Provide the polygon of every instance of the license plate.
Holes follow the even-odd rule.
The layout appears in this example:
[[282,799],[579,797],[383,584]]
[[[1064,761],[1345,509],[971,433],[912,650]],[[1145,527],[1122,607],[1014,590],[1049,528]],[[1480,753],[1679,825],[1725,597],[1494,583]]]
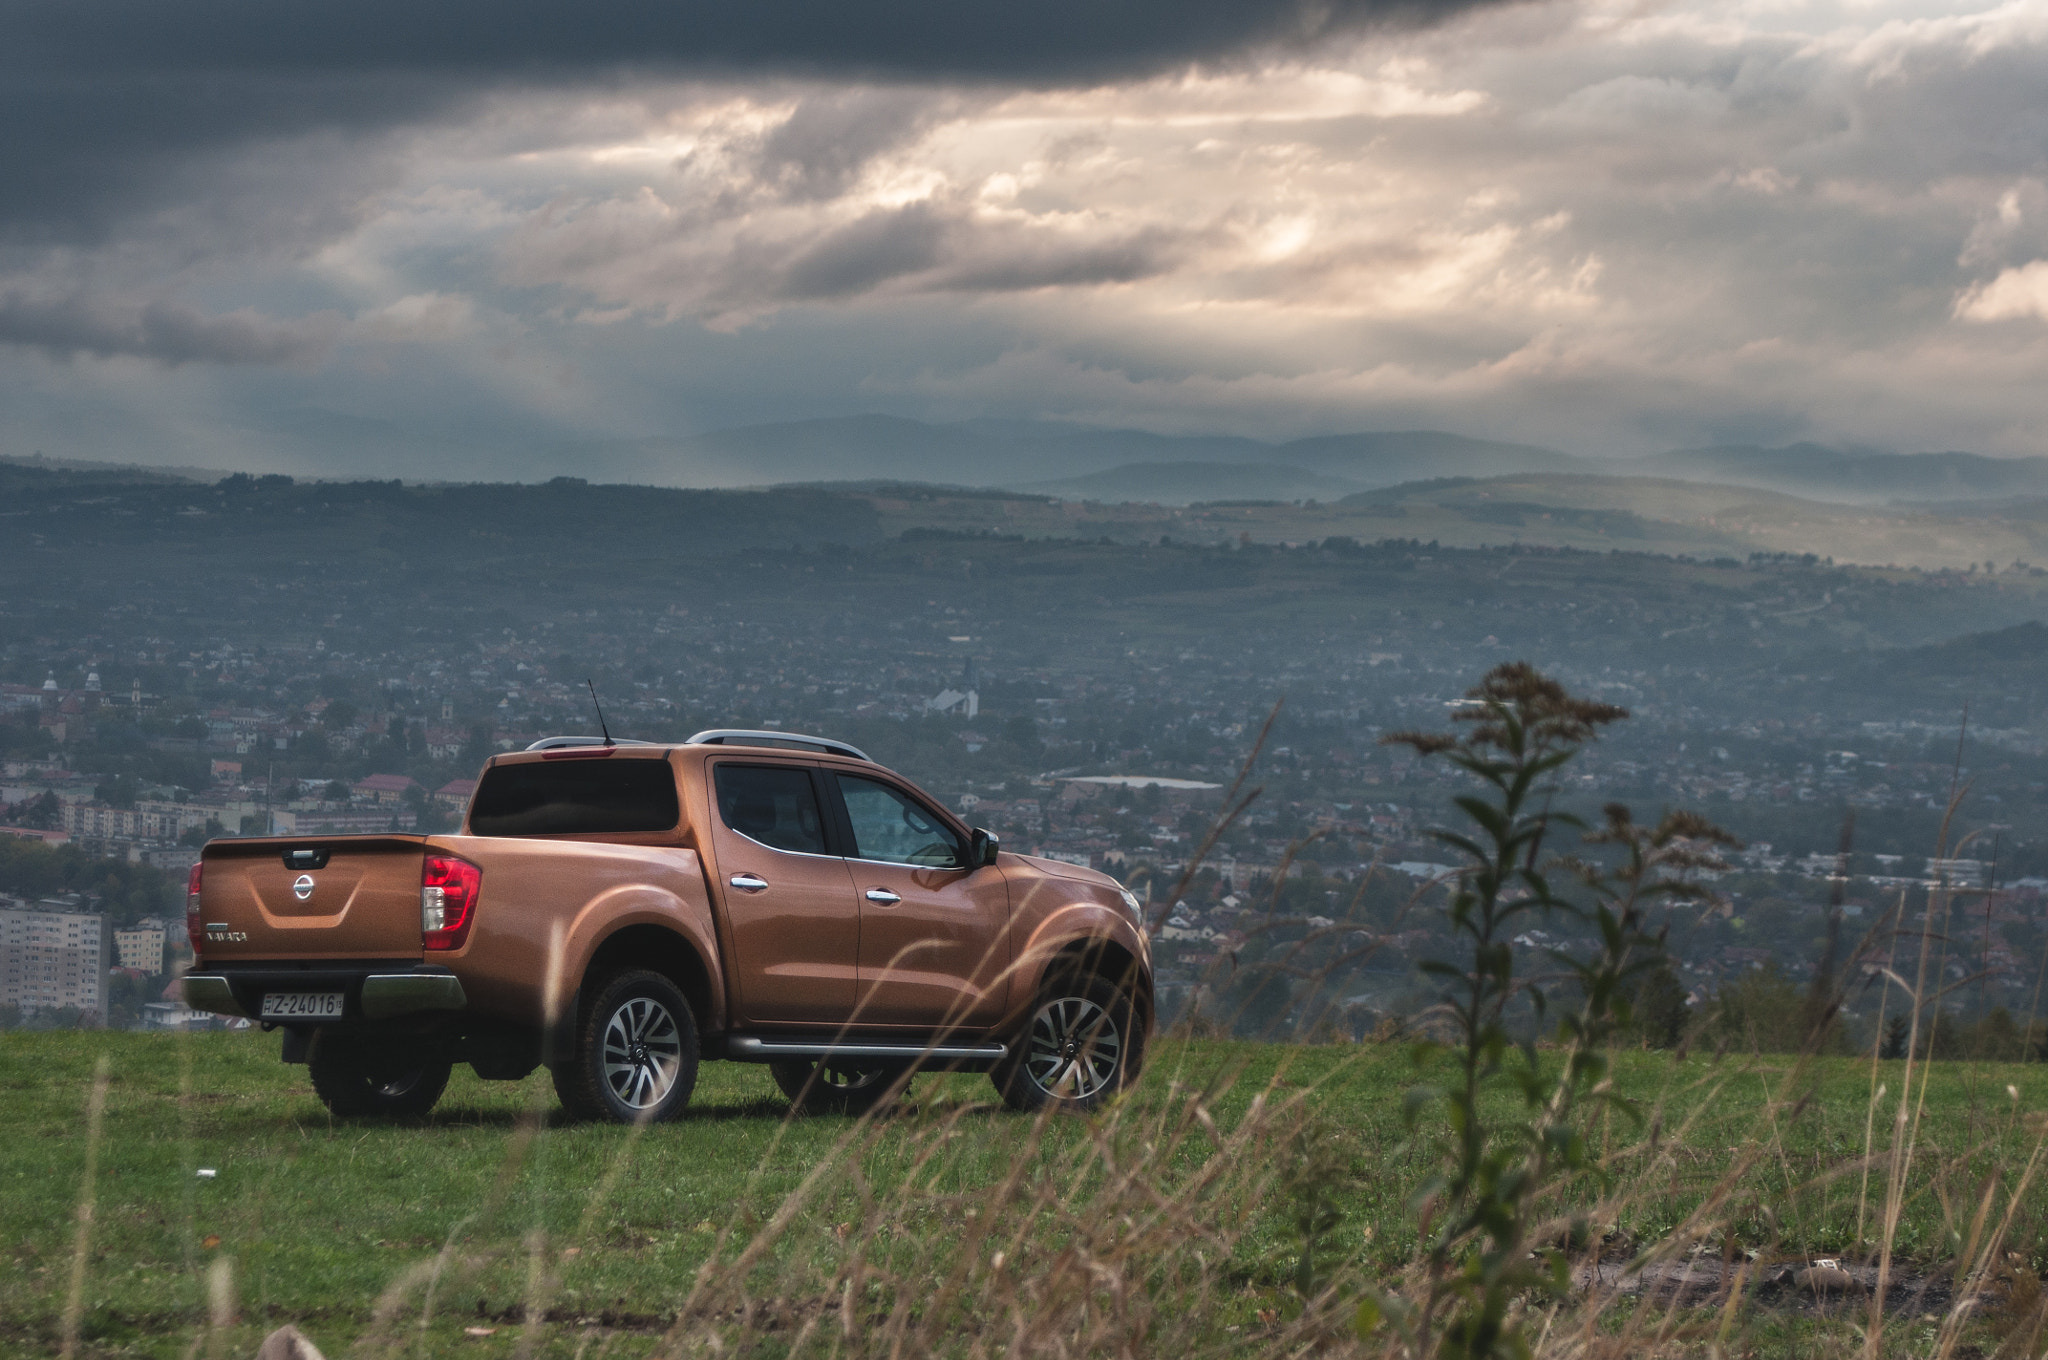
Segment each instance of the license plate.
[[265,994],[261,1007],[261,1016],[265,1018],[340,1018],[343,1013],[344,994],[337,992],[313,993],[273,993]]

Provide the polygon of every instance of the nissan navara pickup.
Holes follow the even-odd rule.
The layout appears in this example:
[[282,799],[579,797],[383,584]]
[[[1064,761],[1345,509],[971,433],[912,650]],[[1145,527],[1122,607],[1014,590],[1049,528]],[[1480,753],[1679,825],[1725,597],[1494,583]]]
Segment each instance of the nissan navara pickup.
[[967,826],[914,784],[843,743],[791,734],[716,730],[673,746],[563,736],[489,760],[458,833],[220,839],[207,844],[188,881],[187,924],[196,959],[183,984],[187,1004],[283,1030],[283,1060],[308,1065],[315,1092],[336,1116],[420,1115],[433,1107],[458,1061],[486,1080],[517,1080],[547,1064],[563,1107],[578,1117],[626,1122],[669,1119],[687,1106],[701,1059],[763,1063],[799,1110],[857,1113],[902,1090],[919,1066],[986,1071],[1009,1106],[1091,1108],[1137,1078],[1154,1011],[1150,951],[1140,903],[1113,879],[1080,866],[1002,851],[988,831]]

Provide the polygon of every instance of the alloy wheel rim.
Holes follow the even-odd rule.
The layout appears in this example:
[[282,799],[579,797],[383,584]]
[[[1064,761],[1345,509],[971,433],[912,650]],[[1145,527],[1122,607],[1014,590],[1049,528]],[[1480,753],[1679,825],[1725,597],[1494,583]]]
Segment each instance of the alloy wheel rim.
[[670,1011],[654,998],[634,997],[617,1008],[607,1022],[602,1045],[602,1073],[607,1089],[620,1104],[631,1110],[645,1111],[659,1104],[675,1085],[681,1062],[683,1047],[680,1032]]
[[1054,1098],[1073,1101],[1089,1099],[1104,1090],[1113,1081],[1121,1055],[1121,1037],[1113,1020],[1102,1007],[1087,997],[1064,997],[1043,1004],[1033,1018],[1023,1066],[1039,1089]]
[[397,1098],[408,1094],[420,1083],[424,1076],[424,1071],[415,1070],[389,1079],[377,1085],[376,1094],[385,1098]]
[[882,1068],[847,1068],[829,1064],[822,1064],[813,1072],[813,1080],[821,1087],[840,1092],[860,1091],[885,1082],[893,1076],[890,1070]]

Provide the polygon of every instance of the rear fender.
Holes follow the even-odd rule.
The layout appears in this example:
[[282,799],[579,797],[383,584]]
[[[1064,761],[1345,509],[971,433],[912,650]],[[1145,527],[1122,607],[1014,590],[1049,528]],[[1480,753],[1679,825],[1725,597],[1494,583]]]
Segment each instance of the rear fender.
[[[682,895],[649,886],[617,887],[592,898],[569,923],[562,953],[565,964],[556,981],[561,990],[553,1000],[556,1015],[567,1016],[574,996],[606,941],[622,932],[641,927],[652,927],[677,934],[698,958],[709,994],[704,998],[704,1016],[715,1028],[724,1028],[725,999],[711,912],[700,894],[694,903]],[[687,980],[676,978],[679,988]]]
[[722,1018],[725,1005],[711,913],[697,854],[688,849],[557,843],[527,839],[440,836],[430,846],[464,856],[482,866],[483,878],[474,927],[462,949],[428,957],[458,973],[476,1014],[538,1028],[549,1013],[567,1014],[591,961],[606,939],[624,928],[655,927],[674,934],[700,957],[709,981],[708,1014]]

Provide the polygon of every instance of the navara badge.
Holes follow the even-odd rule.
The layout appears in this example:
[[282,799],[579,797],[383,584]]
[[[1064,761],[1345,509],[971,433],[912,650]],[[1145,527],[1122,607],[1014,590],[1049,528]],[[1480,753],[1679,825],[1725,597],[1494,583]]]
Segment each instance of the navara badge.
[[294,895],[301,901],[309,900],[313,893],[315,886],[315,881],[310,874],[301,874],[293,884]]

